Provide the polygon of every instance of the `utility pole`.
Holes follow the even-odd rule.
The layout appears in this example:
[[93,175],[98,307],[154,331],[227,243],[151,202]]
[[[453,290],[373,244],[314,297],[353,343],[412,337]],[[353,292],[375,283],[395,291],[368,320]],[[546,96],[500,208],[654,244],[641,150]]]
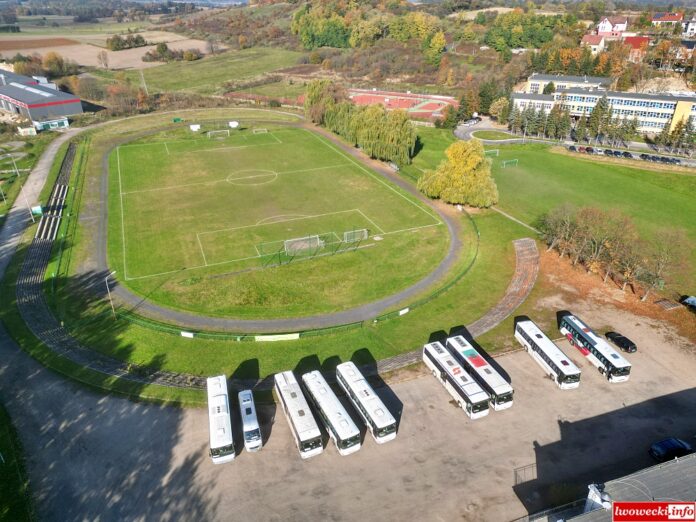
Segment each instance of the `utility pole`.
[[117,274],[115,270],[108,274],[105,278],[105,283],[109,300],[112,311],[112,313],[115,320],[116,318],[115,310],[110,290],[108,280],[111,275]]

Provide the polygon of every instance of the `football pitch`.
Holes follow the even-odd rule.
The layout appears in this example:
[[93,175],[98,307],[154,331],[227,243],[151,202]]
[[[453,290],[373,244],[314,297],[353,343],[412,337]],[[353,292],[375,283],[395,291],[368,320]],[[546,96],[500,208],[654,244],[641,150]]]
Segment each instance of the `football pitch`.
[[[198,134],[185,129],[163,132],[117,147],[110,156],[110,209],[118,215],[110,214],[109,254],[112,266],[116,264],[120,279],[137,291],[159,294],[168,306],[222,314],[241,312],[240,308],[216,302],[228,298],[246,280],[263,278],[265,292],[293,286],[292,277],[319,279],[325,295],[333,285],[344,295],[346,306],[385,296],[426,275],[444,255],[448,238],[445,228],[433,211],[320,136],[302,128],[265,126],[208,135],[205,126]],[[291,304],[299,305],[305,299],[322,299],[315,291],[300,292]],[[219,296],[202,306],[194,305],[196,293]],[[329,309],[339,309],[338,302],[328,298]],[[315,303],[307,309],[322,309],[321,303]],[[377,282],[365,278],[366,269]],[[343,292],[340,288],[363,289]],[[228,286],[227,294],[218,288]]]

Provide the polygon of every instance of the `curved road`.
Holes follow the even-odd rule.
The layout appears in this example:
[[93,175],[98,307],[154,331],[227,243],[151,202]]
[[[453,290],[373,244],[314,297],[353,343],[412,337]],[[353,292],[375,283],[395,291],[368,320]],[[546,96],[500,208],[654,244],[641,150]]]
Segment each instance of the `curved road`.
[[[371,160],[356,148],[345,145],[334,135],[323,129],[305,124],[298,125],[327,139],[338,151],[350,160],[367,167],[380,174],[433,210],[447,227],[450,238],[449,248],[446,255],[434,271],[413,285],[385,298],[343,311],[305,317],[263,320],[210,317],[164,307],[132,292],[125,286],[117,283],[111,292],[119,301],[141,315],[195,330],[220,330],[247,333],[263,333],[292,332],[329,327],[372,319],[381,314],[394,309],[398,305],[404,305],[411,299],[440,282],[457,261],[462,245],[459,235],[460,215],[447,212],[441,207],[421,194],[414,186],[393,173],[380,162]],[[111,272],[106,259],[107,241],[108,157],[112,147],[102,157],[102,171],[100,189],[100,206],[98,232],[93,240],[97,242],[94,248],[88,250],[93,253],[91,266],[96,265],[96,270],[105,274]]]

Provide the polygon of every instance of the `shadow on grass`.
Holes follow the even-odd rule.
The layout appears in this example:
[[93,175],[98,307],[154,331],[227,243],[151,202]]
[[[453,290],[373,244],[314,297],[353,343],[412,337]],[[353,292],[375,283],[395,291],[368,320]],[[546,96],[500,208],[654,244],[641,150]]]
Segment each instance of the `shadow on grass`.
[[399,428],[404,407],[403,403],[393,391],[385,382],[379,374],[377,370],[377,362],[368,348],[361,348],[353,353],[351,359],[361,370],[367,379],[372,385],[376,393],[394,417],[397,423],[397,433]]

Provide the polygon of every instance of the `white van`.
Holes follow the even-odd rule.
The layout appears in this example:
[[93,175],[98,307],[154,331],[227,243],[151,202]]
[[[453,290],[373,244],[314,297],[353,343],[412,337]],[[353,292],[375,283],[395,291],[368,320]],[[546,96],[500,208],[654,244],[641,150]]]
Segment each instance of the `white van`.
[[262,440],[260,428],[257,417],[252,391],[250,390],[243,390],[238,394],[245,449],[250,452],[259,451],[262,447]]

